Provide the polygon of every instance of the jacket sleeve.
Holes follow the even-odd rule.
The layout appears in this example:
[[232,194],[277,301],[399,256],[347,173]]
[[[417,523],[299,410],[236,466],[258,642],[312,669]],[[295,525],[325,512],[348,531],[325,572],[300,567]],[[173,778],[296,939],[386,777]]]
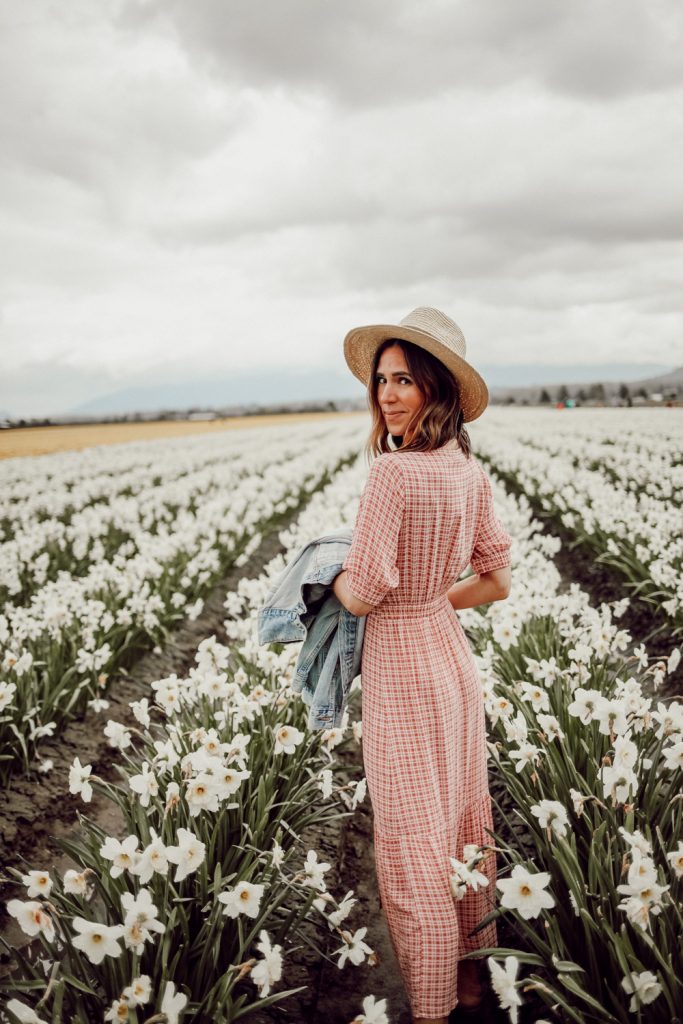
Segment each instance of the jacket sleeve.
[[475,540],[471,558],[471,566],[474,573],[480,574],[511,565],[510,550],[512,538],[495,514],[491,485],[485,471],[481,468],[482,485],[481,502]]
[[397,564],[398,539],[403,520],[405,501],[405,493],[401,471],[395,460],[380,457],[371,466],[365,487],[360,499],[351,545],[342,567],[348,571],[347,582],[352,595],[369,604],[375,605],[381,602],[390,589],[397,588],[399,581],[399,570]]

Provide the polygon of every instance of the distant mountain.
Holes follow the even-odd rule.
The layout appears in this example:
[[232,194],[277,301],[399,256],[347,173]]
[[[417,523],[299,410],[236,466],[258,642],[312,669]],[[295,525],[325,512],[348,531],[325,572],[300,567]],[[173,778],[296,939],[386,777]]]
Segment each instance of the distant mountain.
[[77,415],[111,414],[154,411],[216,408],[255,405],[273,405],[279,403],[344,399],[362,394],[362,387],[359,382],[354,388],[354,382],[348,373],[300,372],[272,372],[266,373],[255,373],[236,376],[189,380],[172,384],[137,386],[119,390],[88,401],[72,408],[68,412]]
[[[189,380],[172,384],[146,384],[116,390],[70,408],[61,415],[94,416],[199,409],[206,409],[312,401],[345,400],[363,397],[363,387],[346,370],[327,371],[316,369],[309,372],[275,371]],[[531,388],[535,391],[544,386],[589,384],[597,381],[640,382],[644,374],[667,374],[683,372],[656,364],[605,364],[596,366],[574,365],[521,365],[478,367],[489,385],[492,397],[522,388]]]
[[[675,369],[661,372],[653,376],[633,378],[629,373],[594,373],[589,377],[574,372],[559,379],[554,375],[552,380],[548,378],[540,380],[535,385],[494,387],[490,389],[492,399],[502,401],[511,398],[520,401],[537,402],[541,389],[546,389],[552,397],[560,385],[565,384],[571,397],[575,397],[580,388],[587,393],[592,385],[602,384],[607,399],[616,395],[621,384],[626,384],[632,394],[643,387],[650,394],[673,388],[683,392],[683,366]],[[640,366],[641,372],[648,370],[652,374],[652,368]],[[606,369],[612,371],[612,367],[592,369]]]
[[648,388],[659,388],[670,385],[672,386],[679,385],[683,385],[683,365],[666,373],[650,378],[637,381],[636,384]]

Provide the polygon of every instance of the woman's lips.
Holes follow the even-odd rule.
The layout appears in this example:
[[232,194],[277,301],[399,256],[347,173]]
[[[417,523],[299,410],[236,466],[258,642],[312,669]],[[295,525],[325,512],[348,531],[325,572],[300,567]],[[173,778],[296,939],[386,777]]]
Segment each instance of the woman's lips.
[[395,418],[395,417],[404,415],[404,413],[400,412],[395,412],[391,413],[384,413],[385,418]]

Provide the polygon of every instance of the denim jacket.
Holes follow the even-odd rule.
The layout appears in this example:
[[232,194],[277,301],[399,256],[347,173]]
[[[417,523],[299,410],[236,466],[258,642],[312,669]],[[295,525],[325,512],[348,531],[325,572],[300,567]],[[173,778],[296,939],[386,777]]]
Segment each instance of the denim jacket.
[[352,615],[340,602],[332,590],[331,583],[340,571],[351,543],[352,531],[346,528],[313,540],[300,549],[274,584],[258,614],[257,625],[259,643],[303,641],[295,669],[292,687],[309,707],[309,729],[322,729],[340,726],[351,684],[360,671],[365,618]]

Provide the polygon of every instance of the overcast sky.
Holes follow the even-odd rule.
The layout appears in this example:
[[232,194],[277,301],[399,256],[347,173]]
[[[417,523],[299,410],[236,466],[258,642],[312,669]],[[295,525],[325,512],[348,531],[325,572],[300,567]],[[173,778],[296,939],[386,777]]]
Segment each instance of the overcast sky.
[[3,373],[0,408],[25,415],[54,410],[123,386],[209,374],[312,366],[336,374],[342,371],[341,340],[351,325],[397,321],[415,305],[436,305],[463,327],[473,365],[629,362],[683,364],[683,130],[683,6],[679,0],[392,0],[0,0],[0,347]]

